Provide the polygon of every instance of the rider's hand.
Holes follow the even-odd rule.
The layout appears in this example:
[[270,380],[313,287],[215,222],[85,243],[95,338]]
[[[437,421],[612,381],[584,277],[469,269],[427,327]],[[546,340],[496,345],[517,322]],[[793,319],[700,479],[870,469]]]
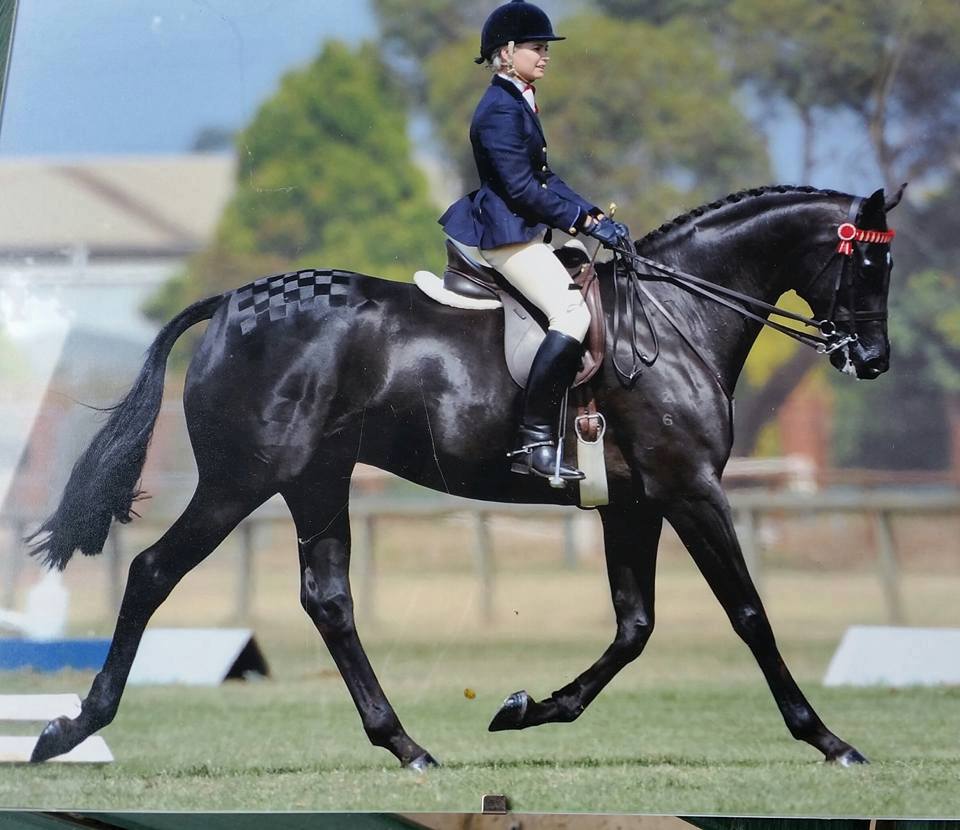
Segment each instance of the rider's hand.
[[624,233],[629,234],[625,226],[605,216],[601,219],[584,227],[584,232],[597,239],[604,245],[609,248],[616,248],[622,246]]

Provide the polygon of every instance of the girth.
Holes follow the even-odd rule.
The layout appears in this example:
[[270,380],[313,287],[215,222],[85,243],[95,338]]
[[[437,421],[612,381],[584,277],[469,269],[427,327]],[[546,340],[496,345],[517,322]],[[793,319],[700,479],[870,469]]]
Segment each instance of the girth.
[[[581,292],[590,314],[591,322],[584,341],[585,349],[582,359],[582,367],[573,383],[575,387],[585,383],[593,377],[599,369],[604,358],[606,337],[605,322],[599,285],[593,263],[584,251],[575,247],[566,247],[555,250],[555,254],[564,266]],[[546,335],[543,314],[495,270],[467,258],[451,241],[447,240],[446,245],[448,260],[443,275],[443,287],[454,293],[473,299],[497,299],[503,302],[503,295],[507,294],[523,307]]]

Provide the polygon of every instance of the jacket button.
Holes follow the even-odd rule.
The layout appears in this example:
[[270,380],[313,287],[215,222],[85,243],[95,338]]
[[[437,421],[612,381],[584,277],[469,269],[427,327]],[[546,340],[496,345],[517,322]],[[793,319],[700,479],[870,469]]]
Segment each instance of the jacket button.
[[542,149],[542,151],[545,155],[547,152],[547,148],[545,145]]
[[546,165],[543,165],[541,169],[543,172],[547,172],[548,168]]
[[545,183],[542,183],[541,186],[541,188],[545,189],[549,186]]

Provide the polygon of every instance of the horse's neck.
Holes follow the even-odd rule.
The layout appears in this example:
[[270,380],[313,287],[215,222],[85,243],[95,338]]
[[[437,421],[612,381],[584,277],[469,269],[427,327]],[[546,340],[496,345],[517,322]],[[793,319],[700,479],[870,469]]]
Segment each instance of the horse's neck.
[[[824,206],[811,201],[785,210],[769,210],[747,218],[735,217],[728,223],[723,222],[723,216],[706,216],[680,231],[674,240],[672,234],[653,246],[641,248],[641,253],[653,259],[661,259],[688,273],[773,305],[786,291],[800,287],[803,279],[801,263],[809,254],[814,235],[810,229],[823,220]],[[699,344],[717,361],[715,367],[726,389],[733,390],[747,356],[762,328],[761,324],[713,300],[686,291],[685,318]],[[765,318],[766,312],[753,310]]]

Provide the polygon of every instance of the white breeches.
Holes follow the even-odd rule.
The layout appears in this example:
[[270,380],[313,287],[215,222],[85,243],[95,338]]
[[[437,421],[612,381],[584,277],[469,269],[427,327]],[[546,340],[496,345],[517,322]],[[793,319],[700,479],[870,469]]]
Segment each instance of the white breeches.
[[590,314],[580,291],[574,287],[573,280],[555,255],[552,247],[544,243],[542,237],[525,243],[503,246],[481,252],[484,259],[499,272],[531,302],[548,317],[549,329],[558,331],[582,342],[589,328]]

